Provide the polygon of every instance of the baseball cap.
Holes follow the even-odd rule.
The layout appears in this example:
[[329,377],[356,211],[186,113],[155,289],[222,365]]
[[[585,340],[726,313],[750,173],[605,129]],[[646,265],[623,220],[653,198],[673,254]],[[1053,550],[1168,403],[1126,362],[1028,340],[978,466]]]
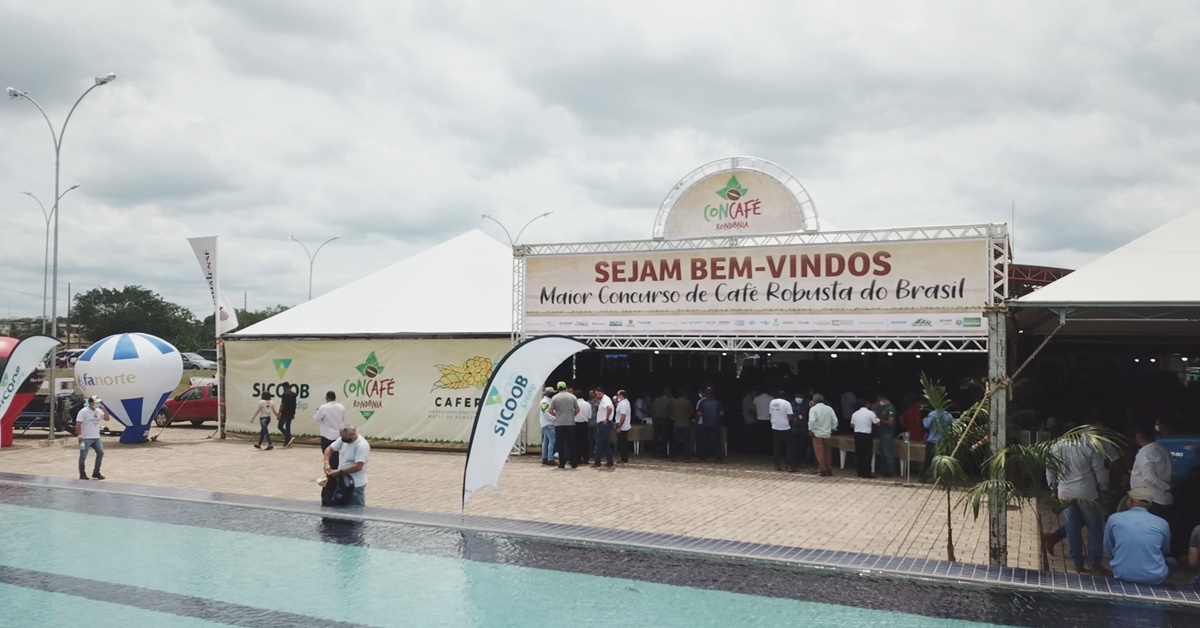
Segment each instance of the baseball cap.
[[554,388],[549,386],[547,386],[546,388],[545,386],[544,392],[549,393],[550,393],[554,392]]
[[1151,489],[1142,487],[1130,489],[1127,497],[1132,501],[1141,504],[1149,505],[1153,503],[1154,494]]
[[567,384],[563,381],[559,381],[558,383],[557,381],[557,389],[561,390],[566,388]]

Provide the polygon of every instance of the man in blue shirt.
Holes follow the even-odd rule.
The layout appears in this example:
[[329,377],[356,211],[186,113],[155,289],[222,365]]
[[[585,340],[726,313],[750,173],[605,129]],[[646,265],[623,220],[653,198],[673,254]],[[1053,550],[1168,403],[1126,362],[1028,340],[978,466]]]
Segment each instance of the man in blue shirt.
[[723,416],[723,405],[713,397],[713,391],[711,387],[705,387],[702,392],[700,400],[697,405],[698,433],[696,437],[698,454],[701,461],[706,461],[711,455],[717,463],[723,462],[723,445],[721,429],[721,420]]
[[925,445],[924,469],[927,474],[935,455],[935,449],[943,434],[953,420],[951,413],[944,409],[933,409],[921,420],[926,432]]
[[1110,516],[1105,527],[1104,545],[1111,558],[1110,564],[1115,579],[1142,584],[1153,585],[1162,584],[1169,572],[1165,558],[1170,550],[1170,530],[1166,521],[1148,512],[1154,498],[1153,492],[1145,488],[1133,488],[1128,495],[1128,510]]

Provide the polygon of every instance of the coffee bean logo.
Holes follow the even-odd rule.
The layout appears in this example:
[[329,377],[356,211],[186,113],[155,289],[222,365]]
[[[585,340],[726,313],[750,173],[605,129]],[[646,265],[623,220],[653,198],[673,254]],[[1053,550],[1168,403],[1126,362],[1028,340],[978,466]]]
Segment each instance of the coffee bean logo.
[[732,201],[736,201],[741,198],[741,192],[736,189],[729,189],[726,195],[727,200]]
[[363,373],[367,378],[372,378],[376,377],[379,373],[378,368],[372,365],[367,365],[364,369]]

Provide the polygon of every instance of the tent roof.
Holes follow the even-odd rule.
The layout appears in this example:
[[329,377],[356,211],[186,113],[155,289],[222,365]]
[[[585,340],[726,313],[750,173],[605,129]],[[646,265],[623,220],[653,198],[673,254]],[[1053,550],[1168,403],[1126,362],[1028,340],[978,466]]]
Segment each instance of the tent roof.
[[1200,307],[1200,282],[1182,280],[1191,273],[1187,269],[1200,262],[1200,239],[1195,236],[1200,230],[1200,210],[1195,210],[1162,226],[1100,258],[1064,277],[1013,302],[1018,307],[1166,307],[1180,306]]
[[512,250],[478,230],[473,230],[232,334],[236,337],[323,336],[367,336],[421,334],[507,334],[511,332],[512,268]]

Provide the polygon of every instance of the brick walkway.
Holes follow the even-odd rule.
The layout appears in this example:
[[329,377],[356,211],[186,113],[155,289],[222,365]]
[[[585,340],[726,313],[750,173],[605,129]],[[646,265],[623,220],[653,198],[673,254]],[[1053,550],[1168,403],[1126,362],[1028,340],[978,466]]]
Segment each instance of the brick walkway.
[[[900,556],[946,559],[945,494],[934,495],[922,509],[929,487],[906,487],[899,481],[857,479],[849,468],[830,478],[776,472],[766,458],[737,460],[723,465],[675,463],[634,456],[630,465],[606,472],[592,469],[564,470],[541,465],[537,455],[510,459],[501,476],[501,490],[483,489],[468,502],[467,514]],[[229,440],[206,439],[214,429],[182,426],[168,428],[157,442],[128,447],[106,437],[105,475],[118,482],[298,499],[318,499],[319,454],[315,446],[301,444],[268,452],[254,449],[249,441],[231,436]],[[378,506],[458,514],[465,454],[401,451],[376,448],[369,463],[368,503]],[[0,450],[0,471],[68,478],[76,477],[77,444],[72,436],[47,447],[44,431],[17,439],[14,447]],[[958,560],[987,564],[987,521],[964,513],[955,496],[954,527]],[[1037,537],[1032,513],[1009,511],[1009,567],[1038,568]]]

